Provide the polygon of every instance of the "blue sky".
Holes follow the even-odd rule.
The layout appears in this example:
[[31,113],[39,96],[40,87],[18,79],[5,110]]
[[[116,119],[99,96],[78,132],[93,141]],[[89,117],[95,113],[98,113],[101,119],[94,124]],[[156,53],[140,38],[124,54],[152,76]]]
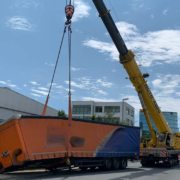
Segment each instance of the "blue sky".
[[[1,63],[0,70],[0,86],[5,86],[36,100],[42,103],[45,102],[47,93],[52,76],[64,26],[65,18],[64,11],[66,0],[46,0],[1,0],[0,15],[0,32],[1,36],[0,43],[0,59]],[[128,49],[134,50],[141,64],[141,69],[143,73],[149,73],[150,77],[148,80],[149,85],[162,111],[174,111],[179,113],[180,101],[180,23],[179,19],[180,15],[180,1],[176,0],[171,3],[167,0],[162,1],[128,0],[110,0],[117,14],[118,19],[112,9],[111,13],[127,45]],[[138,111],[141,107],[137,95],[130,82],[126,80],[127,74],[125,70],[118,61],[118,53],[111,40],[91,0],[75,0],[75,12],[72,25],[72,90],[72,100],[116,101],[122,101],[123,98],[129,98],[128,102],[136,108],[136,121],[138,121]],[[54,84],[49,102],[49,106],[58,109],[64,109],[67,113],[68,105],[68,53],[67,34],[66,36],[54,81]],[[104,0],[109,10],[112,8],[108,0]]]

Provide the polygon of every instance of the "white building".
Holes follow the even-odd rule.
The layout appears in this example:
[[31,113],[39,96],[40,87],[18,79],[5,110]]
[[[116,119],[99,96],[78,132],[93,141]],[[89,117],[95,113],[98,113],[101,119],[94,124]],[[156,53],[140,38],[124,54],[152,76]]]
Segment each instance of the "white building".
[[[0,87],[0,120],[6,120],[14,115],[18,114],[25,115],[42,115],[43,110],[44,108],[44,104],[38,102],[25,96],[14,91],[9,88],[5,87]],[[57,116],[58,111],[52,108],[48,107],[47,106],[46,116]]]
[[85,101],[72,101],[72,114],[73,118],[84,119],[89,119],[94,115],[97,117],[105,117],[107,111],[114,113],[113,117],[120,122],[121,120],[125,121],[129,123],[129,125],[134,125],[134,116],[135,110],[132,106],[125,102],[103,102]]

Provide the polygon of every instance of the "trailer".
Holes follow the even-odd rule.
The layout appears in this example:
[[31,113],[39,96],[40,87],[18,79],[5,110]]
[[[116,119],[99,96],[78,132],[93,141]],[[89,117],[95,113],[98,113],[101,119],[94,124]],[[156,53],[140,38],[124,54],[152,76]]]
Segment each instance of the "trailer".
[[[68,135],[68,118],[59,117],[33,116],[25,116],[17,115],[0,124],[0,172],[11,171],[18,169],[23,169],[30,166],[41,167],[52,170],[58,167],[70,166],[78,167],[84,170],[88,168],[104,168],[108,170],[114,168],[112,169],[126,168],[128,159],[132,159],[139,156],[140,144],[140,127],[135,127],[122,125],[118,125],[100,122],[85,120],[73,119],[71,126],[71,136]],[[68,150],[69,144],[71,147],[71,156],[68,155]]]

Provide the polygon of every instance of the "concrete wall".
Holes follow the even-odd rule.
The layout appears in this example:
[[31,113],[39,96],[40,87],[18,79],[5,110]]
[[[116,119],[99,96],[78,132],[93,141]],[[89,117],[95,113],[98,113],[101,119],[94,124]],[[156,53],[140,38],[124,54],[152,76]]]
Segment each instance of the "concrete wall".
[[[9,88],[0,87],[0,119],[6,120],[7,119],[13,115],[17,114],[28,115],[42,115],[44,104],[38,102],[34,100],[20,94],[14,91]],[[57,113],[58,111],[52,108],[48,107],[47,108],[46,115],[49,116],[57,116]]]

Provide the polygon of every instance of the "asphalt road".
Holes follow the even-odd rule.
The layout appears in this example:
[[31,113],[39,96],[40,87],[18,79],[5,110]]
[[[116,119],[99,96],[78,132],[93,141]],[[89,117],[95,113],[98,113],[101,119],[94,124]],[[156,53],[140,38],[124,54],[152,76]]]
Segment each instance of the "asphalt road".
[[128,169],[115,171],[114,170],[110,171],[101,171],[97,169],[93,171],[89,170],[85,171],[84,172],[78,169],[74,169],[70,172],[66,170],[59,170],[56,175],[49,172],[45,172],[44,170],[28,171],[22,171],[9,173],[5,173],[0,175],[0,180],[23,180],[27,179],[34,180],[132,180],[180,180],[180,165],[170,168],[166,168],[161,165],[158,166],[154,168],[152,167],[147,167],[145,168],[141,166],[139,162],[135,162],[137,163],[129,163]]

